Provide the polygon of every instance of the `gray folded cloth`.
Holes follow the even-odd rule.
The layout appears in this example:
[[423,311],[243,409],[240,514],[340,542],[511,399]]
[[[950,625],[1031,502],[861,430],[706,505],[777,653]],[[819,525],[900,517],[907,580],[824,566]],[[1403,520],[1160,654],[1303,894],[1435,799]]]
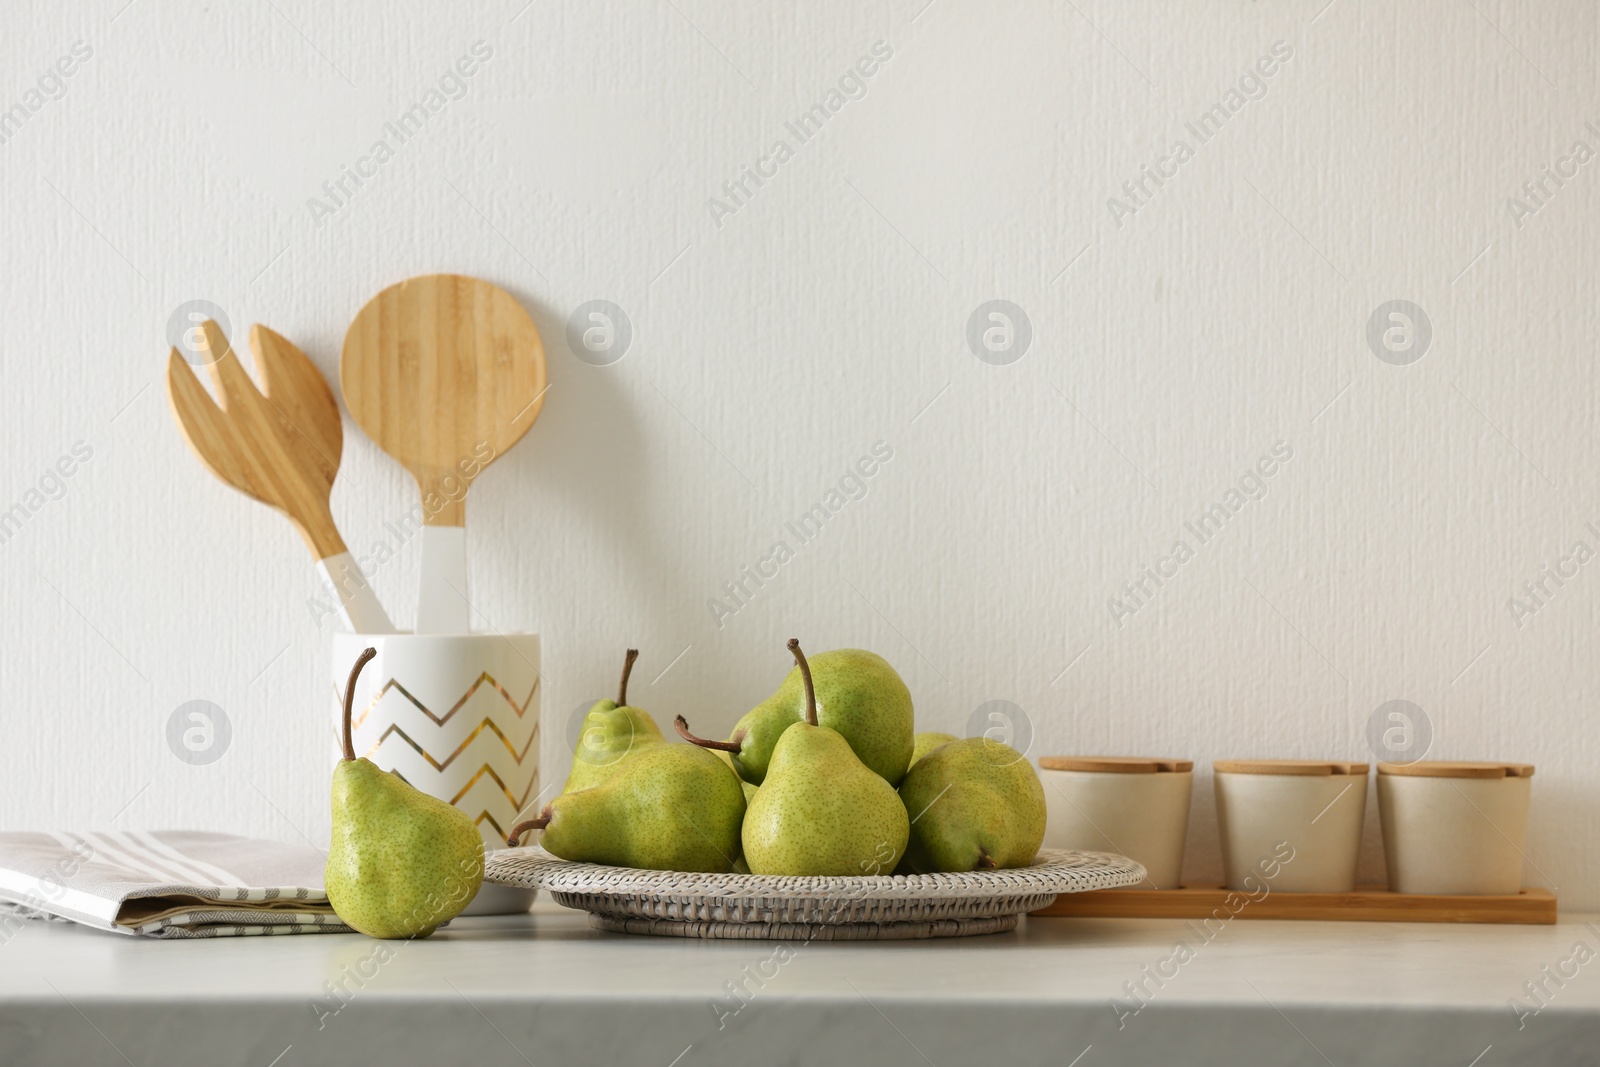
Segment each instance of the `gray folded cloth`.
[[301,933],[351,933],[333,912],[323,884],[324,854],[311,847],[217,833],[182,831],[118,831],[114,832],[0,832],[0,944],[29,918],[56,918],[122,934],[171,939]]

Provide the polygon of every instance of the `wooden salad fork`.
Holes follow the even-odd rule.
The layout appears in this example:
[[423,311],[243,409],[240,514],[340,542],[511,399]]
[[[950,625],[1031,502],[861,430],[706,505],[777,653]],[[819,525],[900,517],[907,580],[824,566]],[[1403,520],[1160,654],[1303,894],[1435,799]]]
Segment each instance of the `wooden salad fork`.
[[263,388],[258,389],[217,323],[207,320],[200,326],[211,358],[208,367],[219,396],[215,402],[174,347],[169,356],[167,387],[173,414],[191,449],[213,474],[235,489],[288,515],[316,559],[323,578],[336,594],[345,621],[356,633],[393,633],[394,628],[341,538],[331,514],[330,497],[342,453],[342,427],[337,403],[326,380],[298,347],[260,324],[251,327],[250,346]]

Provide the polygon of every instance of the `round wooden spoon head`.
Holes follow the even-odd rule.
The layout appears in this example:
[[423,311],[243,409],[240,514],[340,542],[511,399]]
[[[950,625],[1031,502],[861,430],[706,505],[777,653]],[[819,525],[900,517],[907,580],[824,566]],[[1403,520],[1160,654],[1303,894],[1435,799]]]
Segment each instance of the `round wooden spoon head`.
[[464,501],[469,486],[482,469],[516,443],[538,417],[546,388],[546,366],[541,340],[532,319],[511,295],[491,283],[460,275],[440,274],[414,277],[382,290],[362,308],[347,332],[342,351],[340,376],[343,395],[354,419],[376,443],[415,477],[422,495],[425,525],[464,526]]

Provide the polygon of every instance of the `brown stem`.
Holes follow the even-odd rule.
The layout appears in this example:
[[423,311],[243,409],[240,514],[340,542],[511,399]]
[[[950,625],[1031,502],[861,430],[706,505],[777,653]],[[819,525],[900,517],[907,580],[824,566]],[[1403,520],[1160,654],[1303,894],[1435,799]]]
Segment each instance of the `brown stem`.
[[343,760],[352,761],[356,759],[353,747],[352,732],[352,713],[355,688],[358,677],[366,664],[378,654],[374,647],[368,647],[359,655],[350,672],[344,697],[342,721],[342,738]]
[[638,650],[629,648],[626,653],[625,663],[623,668],[616,702],[618,706],[625,706],[628,683],[632,668],[638,656]]
[[805,721],[813,726],[818,726],[818,721],[813,680],[808,663],[797,638],[791,638],[786,646],[794,656],[802,676],[805,693]]
[[677,732],[682,738],[690,743],[703,748],[734,753],[740,752],[742,747],[742,736],[735,740],[725,741],[716,741],[700,738],[692,734],[689,729],[685,716],[679,715],[675,719],[675,727]]
[[980,851],[977,867],[979,869],[993,869],[996,865],[994,860],[987,853]]
[[550,820],[548,806],[538,818],[523,821],[513,826],[507,837],[507,844],[511,847],[519,847],[521,843],[520,839],[523,834],[531,830],[542,830],[547,826]]

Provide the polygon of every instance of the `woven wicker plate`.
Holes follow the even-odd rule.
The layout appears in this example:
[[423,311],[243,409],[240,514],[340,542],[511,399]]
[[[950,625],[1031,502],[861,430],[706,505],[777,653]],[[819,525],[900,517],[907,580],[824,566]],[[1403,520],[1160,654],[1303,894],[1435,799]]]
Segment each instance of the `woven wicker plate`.
[[684,937],[803,940],[907,939],[994,933],[1014,928],[1021,914],[1048,905],[1057,895],[1138,884],[1145,876],[1144,867],[1125,857],[1107,853],[1040,850],[1031,867],[931,875],[852,877],[804,877],[682,873],[633,869],[565,861],[534,847],[491,851],[486,863],[485,882],[545,890],[561,905],[590,912],[591,926],[605,930]]

